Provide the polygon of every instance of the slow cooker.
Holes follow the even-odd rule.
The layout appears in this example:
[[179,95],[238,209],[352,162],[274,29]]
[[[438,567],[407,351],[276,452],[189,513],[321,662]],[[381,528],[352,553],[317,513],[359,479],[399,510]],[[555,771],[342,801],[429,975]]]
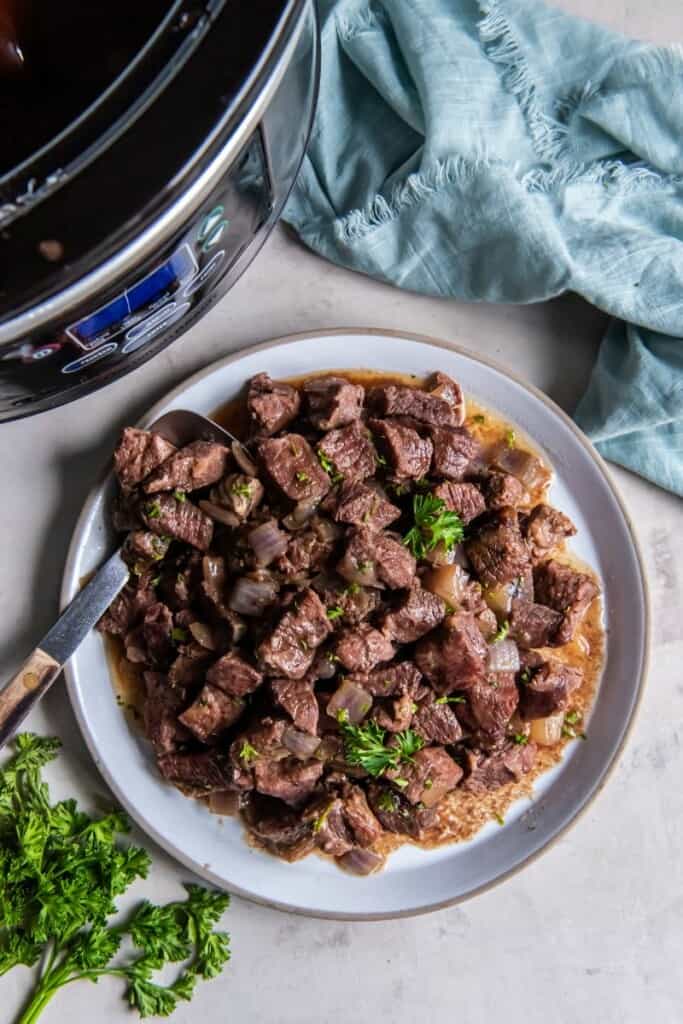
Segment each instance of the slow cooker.
[[[0,421],[30,415],[77,398],[133,370],[189,328],[236,280],[258,251],[279,216],[303,158],[313,118],[319,77],[319,40],[314,0],[116,0],[59,0],[33,0],[26,11],[19,0],[0,0],[0,123],[4,140],[0,155]],[[21,46],[22,30],[33,47]]]

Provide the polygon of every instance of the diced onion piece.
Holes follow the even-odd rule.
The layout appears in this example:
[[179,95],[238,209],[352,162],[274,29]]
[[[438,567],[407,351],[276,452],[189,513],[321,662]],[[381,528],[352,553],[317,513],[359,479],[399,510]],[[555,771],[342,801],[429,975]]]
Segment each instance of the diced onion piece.
[[327,714],[336,719],[340,711],[346,711],[348,715],[348,721],[353,724],[360,722],[370,710],[372,705],[372,697],[364,688],[346,678],[333,694],[327,706]]
[[209,650],[215,650],[215,644],[212,632],[209,626],[204,623],[197,621],[189,624],[189,630],[196,641],[203,647]]
[[223,507],[206,500],[199,501],[199,507],[207,515],[211,518],[225,525],[232,527],[237,527],[241,521],[235,513]]
[[358,847],[354,847],[338,859],[338,863],[345,869],[354,874],[364,876],[379,870],[384,864],[385,858],[380,855],[369,850]]
[[209,809],[213,813],[220,815],[235,815],[239,808],[239,793],[230,790],[212,792],[208,798]]
[[265,608],[274,602],[278,593],[278,588],[274,581],[253,579],[245,576],[238,579],[235,583],[228,601],[228,606],[234,611],[246,616],[260,616]]
[[530,738],[542,746],[552,746],[559,742],[562,737],[562,731],[564,723],[564,712],[559,712],[545,718],[535,719],[530,722]]
[[436,568],[426,573],[422,580],[423,587],[441,598],[452,608],[458,608],[466,593],[466,587],[469,582],[469,577],[460,565],[454,564]]
[[279,527],[276,519],[270,519],[251,530],[247,539],[254,552],[257,562],[263,566],[270,564],[273,560],[281,556],[286,552],[289,540],[286,534]]
[[515,584],[507,582],[483,591],[483,596],[486,603],[499,619],[505,619],[510,615],[515,588]]
[[367,586],[379,589],[383,589],[383,584],[378,580],[376,564],[373,560],[359,565],[351,558],[346,553],[336,568],[338,572],[348,583],[356,583],[362,586]]
[[294,508],[282,521],[286,529],[294,532],[303,529],[314,515],[317,507],[318,502],[304,501],[300,501]]
[[320,745],[320,737],[310,735],[297,729],[293,726],[288,726],[283,733],[283,743],[294,756],[302,760],[306,760],[312,756]]
[[550,474],[539,458],[524,450],[516,447],[510,447],[506,442],[502,442],[494,448],[492,462],[495,466],[519,479],[527,489],[533,489],[544,484],[548,481]]
[[490,672],[517,672],[520,667],[520,660],[519,651],[515,642],[507,639],[491,643],[488,648],[488,667]]
[[247,475],[253,477],[257,475],[257,467],[242,444],[233,440],[231,447],[232,454],[241,470]]
[[336,673],[336,664],[334,659],[326,654],[319,654],[316,658],[313,667],[313,671],[317,679],[328,680],[332,678]]
[[452,548],[447,551],[441,541],[434,548],[426,552],[424,557],[427,562],[436,567],[451,565],[456,561],[456,549]]

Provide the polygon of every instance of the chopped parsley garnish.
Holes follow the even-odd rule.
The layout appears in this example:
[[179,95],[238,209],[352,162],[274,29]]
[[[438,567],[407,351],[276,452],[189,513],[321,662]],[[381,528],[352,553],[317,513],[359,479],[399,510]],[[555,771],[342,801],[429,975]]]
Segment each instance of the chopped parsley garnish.
[[510,625],[509,621],[505,620],[500,626],[492,638],[492,643],[497,643],[502,641],[506,639],[509,633],[510,629]]
[[329,475],[333,484],[340,482],[344,478],[342,474],[338,472],[334,463],[321,449],[317,449],[317,456],[321,466],[325,472]]
[[327,609],[326,613],[328,620],[334,620],[343,616],[344,612],[340,606],[334,606]]
[[524,745],[528,743],[528,738],[526,734],[520,733],[515,733],[512,738],[514,743],[518,745]]
[[340,592],[341,596],[352,596],[358,593],[361,589],[360,584],[353,582],[347,586],[343,588]]
[[361,572],[366,572],[371,570],[374,566],[374,562],[371,560],[366,560],[358,563],[358,570]]
[[406,779],[401,777],[394,777],[392,780],[394,784],[399,786],[402,789],[408,786],[410,782]]
[[158,575],[152,579],[150,584],[152,588],[156,588],[159,584],[161,581],[161,575]]
[[450,703],[466,703],[466,698],[462,696],[443,696],[436,699],[434,703],[438,705],[442,705]]
[[316,817],[313,823],[313,832],[318,833],[323,828],[334,805],[334,801],[331,801],[318,817]]
[[508,429],[505,434],[506,444],[508,448],[514,448],[516,444],[516,434],[514,430]]
[[585,732],[577,732],[575,726],[582,720],[582,714],[578,711],[571,711],[565,715],[564,721],[561,733],[563,737],[572,739],[579,738],[584,740],[587,738]]
[[333,651],[329,651],[324,655],[327,661],[333,664],[339,662],[340,660],[339,656],[332,652]]
[[241,497],[250,498],[252,493],[250,483],[242,483],[234,482],[230,488],[230,491],[233,495]]
[[462,521],[456,513],[447,509],[444,501],[431,493],[413,495],[413,513],[414,525],[403,538],[403,542],[417,559],[424,558],[427,553],[442,543],[445,553],[449,551],[464,538],[464,529]]
[[247,765],[248,765],[259,757],[259,753],[246,739],[243,743],[239,753],[239,758]]
[[186,501],[186,493],[179,489],[173,490],[173,496],[178,502],[183,503]]
[[433,786],[433,779],[429,778],[425,780],[424,784],[424,788],[427,789],[431,789]]
[[531,671],[527,666],[522,672],[520,678],[522,683],[527,684],[529,683],[531,676]]
[[148,519],[155,519],[160,517],[161,513],[161,509],[160,505],[158,501],[153,502],[149,503],[145,506],[145,513]]
[[416,479],[414,485],[416,489],[421,490],[428,490],[431,486],[430,482],[427,478],[423,477],[422,478]]
[[398,733],[393,736],[396,745],[390,747],[385,745],[386,732],[373,719],[359,726],[351,724],[348,719],[348,711],[341,709],[337,716],[344,741],[345,757],[349,764],[358,765],[371,775],[377,777],[383,774],[388,768],[396,768],[402,762],[411,762],[414,754],[424,746],[424,740],[409,729]]
[[186,630],[179,627],[174,627],[171,632],[171,638],[174,643],[178,644],[187,642],[188,638],[188,633]]
[[472,420],[475,424],[482,425],[486,422],[486,417],[482,414],[475,414],[472,418]]
[[307,483],[310,479],[309,475],[302,471],[297,471],[295,474],[295,478],[298,482],[303,483]]
[[377,802],[379,809],[390,813],[396,811],[399,805],[399,797],[388,789],[383,792],[380,795]]
[[496,813],[493,816],[498,825],[501,826],[501,827],[505,825],[505,820],[500,814]]
[[565,716],[565,722],[571,725],[575,725],[581,720],[582,716],[579,711],[573,710],[575,711],[568,712]]

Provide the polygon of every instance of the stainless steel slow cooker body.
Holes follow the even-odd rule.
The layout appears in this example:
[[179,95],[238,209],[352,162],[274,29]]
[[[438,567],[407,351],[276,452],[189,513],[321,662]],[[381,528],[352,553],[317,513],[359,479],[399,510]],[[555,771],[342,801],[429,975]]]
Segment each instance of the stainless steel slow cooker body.
[[222,32],[240,30],[228,0],[211,0],[187,22],[187,4],[177,4],[177,51],[149,87],[109,130],[111,136],[88,161],[79,151],[75,171],[69,170],[68,153],[55,172],[43,154],[39,177],[29,166],[9,184],[0,177],[0,421],[31,415],[82,396],[136,368],[188,329],[235,281],[257,253],[282,210],[304,154],[313,120],[319,75],[319,38],[314,0],[283,0],[281,13],[256,62],[233,96],[218,96]]

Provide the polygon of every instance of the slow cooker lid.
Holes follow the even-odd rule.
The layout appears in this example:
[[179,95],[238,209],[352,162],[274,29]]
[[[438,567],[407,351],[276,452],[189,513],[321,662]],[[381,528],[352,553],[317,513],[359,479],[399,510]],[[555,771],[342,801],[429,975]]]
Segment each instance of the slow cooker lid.
[[176,0],[146,43],[110,88],[49,145],[0,179],[0,316],[6,321],[61,290],[106,259],[155,219],[191,180],[207,157],[207,138],[223,146],[234,128],[248,113],[250,97],[277,57],[279,42],[302,3],[298,0],[214,0],[202,3]]

